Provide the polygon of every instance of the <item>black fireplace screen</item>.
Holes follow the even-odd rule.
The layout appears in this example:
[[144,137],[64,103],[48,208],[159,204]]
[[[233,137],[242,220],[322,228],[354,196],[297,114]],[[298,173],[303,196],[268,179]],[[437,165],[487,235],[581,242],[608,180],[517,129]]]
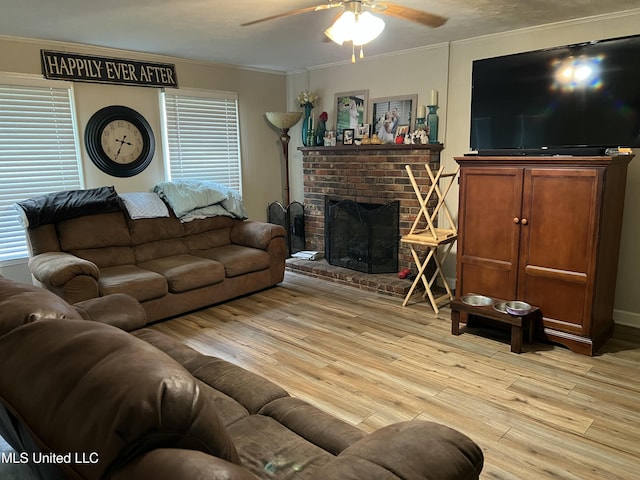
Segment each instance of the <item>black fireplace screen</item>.
[[398,271],[399,224],[399,202],[395,201],[385,205],[358,203],[351,200],[332,201],[327,195],[325,199],[325,256],[329,264],[367,273],[394,273]]

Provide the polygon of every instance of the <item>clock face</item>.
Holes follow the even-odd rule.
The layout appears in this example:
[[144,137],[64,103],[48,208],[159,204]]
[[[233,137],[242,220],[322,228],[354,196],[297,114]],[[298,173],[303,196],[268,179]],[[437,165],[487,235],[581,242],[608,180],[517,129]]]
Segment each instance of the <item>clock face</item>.
[[101,135],[101,145],[104,152],[112,161],[121,164],[129,164],[135,162],[140,156],[143,150],[144,144],[141,132],[135,125],[128,121],[124,120],[115,120],[108,123],[103,129]]
[[127,177],[135,175],[144,170],[151,162],[155,148],[155,141],[152,129],[144,117],[133,109],[123,106],[109,106],[98,111],[90,118],[85,130],[85,142],[88,154],[95,165],[104,172],[117,177]]

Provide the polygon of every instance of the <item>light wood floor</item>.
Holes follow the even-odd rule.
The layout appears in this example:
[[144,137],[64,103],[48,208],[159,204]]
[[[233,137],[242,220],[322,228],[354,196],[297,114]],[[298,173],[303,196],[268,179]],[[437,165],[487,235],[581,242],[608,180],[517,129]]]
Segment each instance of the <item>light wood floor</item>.
[[287,271],[284,283],[275,288],[152,326],[179,339],[202,352],[224,358],[274,381],[293,394],[369,432],[393,422],[417,418],[446,424],[467,434],[481,446],[486,457],[482,479],[640,479],[640,331],[621,326],[597,357],[585,357],[558,346],[539,343],[524,346],[523,354],[510,353],[506,332],[462,329],[460,337],[450,335],[449,309],[442,309],[437,317],[418,295],[406,308],[401,306],[402,299],[370,293]]

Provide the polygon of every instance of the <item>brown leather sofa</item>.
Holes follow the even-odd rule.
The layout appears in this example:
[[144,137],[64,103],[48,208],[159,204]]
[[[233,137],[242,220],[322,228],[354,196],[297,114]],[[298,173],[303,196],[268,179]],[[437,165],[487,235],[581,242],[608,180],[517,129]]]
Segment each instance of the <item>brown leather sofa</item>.
[[414,480],[462,480],[479,478],[484,456],[477,444],[464,435],[445,426],[421,420],[397,423],[368,434],[286,393],[282,388],[259,376],[223,360],[201,354],[154,329],[138,328],[146,323],[144,310],[135,299],[122,294],[110,295],[71,305],[45,289],[0,278],[0,403],[0,432],[42,478],[138,480],[143,479],[221,479]]
[[[132,219],[118,203],[118,197],[112,186],[97,189],[53,194],[23,202],[23,208],[30,209],[38,221],[25,229],[31,255],[29,267],[33,277],[40,285],[72,303],[115,293],[126,293],[137,299],[143,306],[150,322],[180,314],[273,286],[283,280],[287,253],[284,228],[273,224],[221,216],[198,219],[185,223],[180,222],[171,211],[171,217]],[[101,194],[99,201],[92,201]]]

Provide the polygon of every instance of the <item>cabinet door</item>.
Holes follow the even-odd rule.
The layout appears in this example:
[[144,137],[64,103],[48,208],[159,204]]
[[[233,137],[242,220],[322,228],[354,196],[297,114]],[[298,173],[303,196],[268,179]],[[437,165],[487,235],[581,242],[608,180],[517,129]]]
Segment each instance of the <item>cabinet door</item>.
[[567,332],[583,335],[588,334],[591,309],[596,253],[596,231],[598,223],[599,191],[601,173],[597,168],[589,169],[554,169],[533,168],[525,170],[523,199],[521,245],[519,268],[518,298],[540,307],[543,313],[545,326]]
[[457,274],[458,283],[457,292],[460,296],[470,293],[476,293],[504,299],[515,299],[516,295],[521,203],[522,193],[523,169],[510,167],[466,167],[461,169],[460,182],[459,228]]

